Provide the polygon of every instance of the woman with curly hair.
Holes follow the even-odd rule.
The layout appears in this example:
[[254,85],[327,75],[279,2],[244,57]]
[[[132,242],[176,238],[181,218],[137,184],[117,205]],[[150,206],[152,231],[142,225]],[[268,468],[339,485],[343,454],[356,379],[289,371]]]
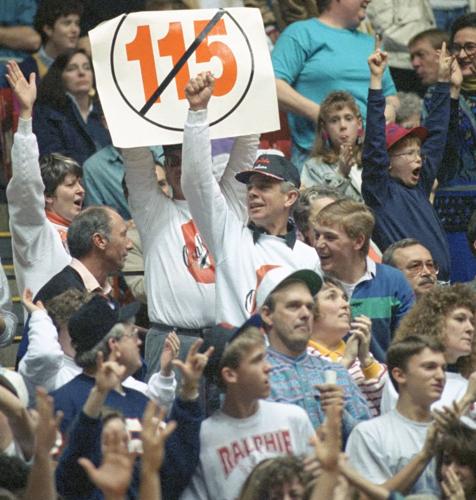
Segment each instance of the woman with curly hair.
[[[423,335],[433,337],[443,342],[445,346],[445,357],[448,365],[452,365],[454,370],[446,372],[446,383],[441,399],[434,404],[437,408],[450,405],[454,401],[461,401],[467,393],[469,375],[476,370],[476,340],[474,335],[476,316],[476,293],[464,284],[456,284],[451,286],[438,286],[422,297],[402,320],[393,340],[397,342],[411,336]],[[384,388],[381,407],[381,412],[385,413],[395,407],[398,396],[389,379]]]

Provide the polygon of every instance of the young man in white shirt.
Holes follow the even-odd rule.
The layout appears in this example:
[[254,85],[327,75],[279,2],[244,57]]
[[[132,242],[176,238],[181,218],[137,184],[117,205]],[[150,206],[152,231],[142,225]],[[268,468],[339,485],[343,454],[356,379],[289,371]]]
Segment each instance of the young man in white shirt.
[[[355,427],[348,440],[346,449],[351,465],[365,477],[374,483],[382,484],[390,489],[397,489],[396,484],[389,484],[397,479],[397,475],[403,468],[407,472],[405,481],[398,484],[399,491],[414,494],[431,494],[439,496],[439,490],[434,463],[428,465],[432,457],[436,434],[432,426],[431,404],[440,398],[444,388],[446,363],[444,355],[444,346],[436,339],[414,336],[391,345],[387,354],[388,371],[399,395],[396,409]],[[411,461],[413,466],[406,467]]]
[[263,460],[272,457],[291,454],[297,455],[311,453],[309,441],[314,432],[312,425],[304,410],[294,405],[264,401],[270,392],[270,383],[267,376],[272,366],[266,361],[266,349],[263,335],[255,328],[251,327],[235,332],[225,349],[218,367],[218,376],[225,393],[223,407],[202,423],[200,435],[200,461],[189,486],[182,496],[180,500],[203,500],[207,499],[222,500],[233,500],[238,497],[242,486],[254,466]]

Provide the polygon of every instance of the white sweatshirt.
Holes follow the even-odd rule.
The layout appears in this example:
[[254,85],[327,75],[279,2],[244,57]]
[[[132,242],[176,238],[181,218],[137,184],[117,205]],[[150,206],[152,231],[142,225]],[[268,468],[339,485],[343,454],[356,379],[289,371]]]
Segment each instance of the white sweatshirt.
[[314,430],[305,411],[296,405],[272,402],[260,400],[257,412],[250,417],[241,419],[231,417],[219,410],[203,422],[200,431],[200,462],[189,485],[179,500],[233,500],[237,498],[243,484],[255,465],[266,459],[279,456],[309,454],[313,453],[308,441],[314,434]]
[[[238,218],[222,192],[212,173],[211,144],[206,110],[194,111],[190,109],[184,131],[182,163],[182,188],[189,205],[194,220],[216,261],[216,323],[224,322],[234,325],[240,325],[255,311],[255,293],[257,286],[267,271],[274,267],[286,265],[294,269],[311,269],[320,273],[319,261],[316,250],[298,240],[291,249],[281,237],[264,234],[254,243],[253,234],[242,218]],[[234,191],[241,190],[246,186],[235,179],[234,174],[238,170],[251,168],[255,160],[256,147],[246,136],[236,139],[229,161],[236,167],[225,172],[224,177],[228,176],[228,183]]]
[[47,219],[45,211],[44,185],[41,177],[39,163],[39,153],[36,137],[32,132],[32,121],[20,118],[12,149],[12,177],[7,187],[6,192],[8,203],[10,231],[12,236],[13,258],[18,289],[21,296],[25,287],[31,288],[34,296],[46,282],[71,262],[71,258],[61,239],[56,226]]
[[[123,150],[123,154],[126,166],[126,180],[129,192],[129,203],[133,217],[140,235],[145,264],[145,281],[149,318],[154,322],[185,328],[200,328],[213,325],[215,321],[215,262],[198,231],[190,213],[187,201],[170,199],[164,195],[157,184],[152,154],[148,148],[132,148]],[[226,168],[220,184],[238,214],[243,218],[245,193],[241,193],[241,198],[227,188],[226,184],[233,166],[229,164]]]

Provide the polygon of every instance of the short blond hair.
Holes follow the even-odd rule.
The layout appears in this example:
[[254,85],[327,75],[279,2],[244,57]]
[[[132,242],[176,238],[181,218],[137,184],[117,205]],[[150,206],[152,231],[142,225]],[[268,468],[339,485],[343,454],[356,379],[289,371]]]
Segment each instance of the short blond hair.
[[348,199],[340,199],[326,206],[311,219],[311,225],[341,226],[349,238],[354,239],[361,235],[365,236],[365,241],[361,251],[365,256],[368,252],[370,243],[370,239],[375,225],[375,219],[371,210],[363,203]]

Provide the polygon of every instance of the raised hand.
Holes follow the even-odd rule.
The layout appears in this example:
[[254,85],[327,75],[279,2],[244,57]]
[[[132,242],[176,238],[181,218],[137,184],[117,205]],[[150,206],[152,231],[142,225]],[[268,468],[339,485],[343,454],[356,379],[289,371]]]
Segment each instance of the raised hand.
[[441,48],[438,52],[438,82],[449,82],[451,77],[452,62],[455,58],[448,53],[446,45],[446,42],[443,42]]
[[42,302],[38,300],[35,304],[33,301],[33,294],[30,288],[25,288],[22,295],[22,300],[23,304],[30,314],[38,310],[46,310]]
[[38,386],[36,393],[37,426],[36,433],[36,452],[47,456],[55,444],[57,439],[59,426],[63,416],[62,412],[54,413],[54,407],[53,398],[49,396],[44,388]]
[[26,80],[16,61],[9,61],[7,64],[7,71],[6,78],[16,97],[20,105],[20,118],[27,119],[31,118],[33,106],[36,99],[37,90],[36,87],[36,77],[35,73],[31,73],[29,77],[29,81]]
[[135,456],[127,450],[127,443],[119,429],[110,429],[104,434],[103,441],[103,459],[100,467],[96,468],[94,464],[87,458],[81,458],[77,461],[84,469],[90,479],[104,494],[106,500],[111,499],[124,499],[131,480]]
[[126,368],[122,366],[116,361],[110,361],[104,362],[103,352],[99,352],[97,355],[97,359],[96,363],[97,369],[95,376],[97,390],[101,393],[106,393],[118,387],[122,381],[122,378],[125,372]]
[[150,473],[157,473],[160,469],[163,462],[165,451],[165,443],[170,436],[174,431],[176,427],[176,421],[170,421],[166,425],[164,421],[165,414],[165,410],[161,408],[157,416],[156,413],[158,408],[153,401],[149,401],[143,416],[143,426],[141,435],[143,447],[142,466],[148,468]]
[[451,97],[456,99],[459,97],[459,93],[463,81],[463,77],[461,69],[458,62],[457,58],[455,57],[452,62],[451,69],[451,77],[450,81],[451,85]]
[[164,346],[160,358],[160,373],[164,376],[170,376],[172,371],[172,361],[177,358],[180,348],[180,339],[174,331],[171,331],[167,336],[165,340]]
[[312,443],[315,447],[315,456],[323,469],[329,470],[333,470],[337,468],[342,445],[341,427],[342,409],[338,405],[332,404],[326,410],[326,417],[322,425],[317,429],[316,434],[312,439]]
[[185,93],[190,106],[190,109],[196,111],[202,109],[206,109],[209,101],[214,89],[215,80],[211,72],[202,72],[196,77],[191,79],[185,88]]
[[382,77],[387,65],[388,59],[388,53],[381,50],[381,37],[377,34],[375,38],[375,51],[370,55],[368,59],[368,63],[371,75],[374,79],[381,81]]
[[198,391],[199,383],[208,360],[214,350],[213,346],[208,349],[205,353],[198,352],[199,349],[203,342],[203,339],[197,339],[191,346],[186,358],[185,363],[178,359],[172,361],[172,364],[180,370],[182,377],[181,397],[186,400],[193,399],[198,396]]

